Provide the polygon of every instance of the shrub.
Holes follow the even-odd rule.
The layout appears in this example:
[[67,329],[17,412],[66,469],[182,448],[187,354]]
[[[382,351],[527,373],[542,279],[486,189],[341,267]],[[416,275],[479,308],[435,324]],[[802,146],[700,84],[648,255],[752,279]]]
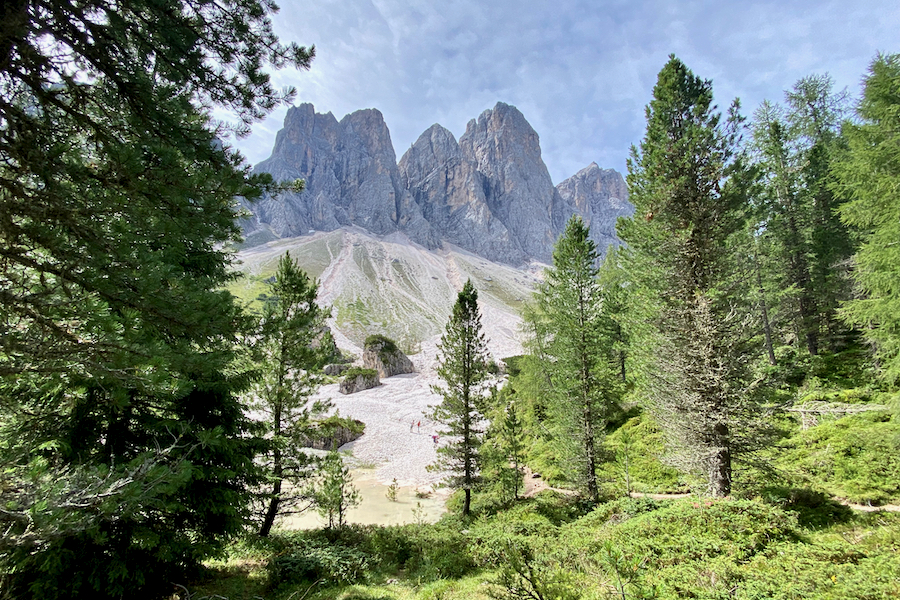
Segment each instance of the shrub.
[[835,523],[848,521],[852,516],[852,509],[829,498],[821,492],[805,488],[795,488],[774,486],[765,489],[762,494],[766,501],[796,514],[799,525],[808,528],[821,528]]
[[381,347],[381,352],[388,353],[394,353],[398,351],[398,348],[396,342],[386,336],[379,334],[369,335],[365,340],[364,345],[366,349],[377,345]]
[[340,428],[344,428],[353,433],[364,434],[365,425],[362,421],[348,417],[342,417],[337,413],[315,423],[317,428],[325,436],[332,435]]
[[274,557],[269,563],[267,568],[270,585],[274,587],[292,583],[323,581],[330,583],[350,583],[361,580],[364,576],[369,566],[366,555],[358,549],[338,544],[330,544],[317,539],[307,540],[303,547],[296,547],[285,553]]
[[350,380],[355,378],[359,376],[369,377],[369,378],[378,376],[377,370],[360,367],[352,367],[344,371],[343,375],[345,380]]
[[829,494],[860,503],[882,504],[900,499],[900,424],[892,420],[890,414],[885,412],[869,412],[827,422],[799,433],[783,443],[776,460],[794,480],[806,478],[813,485]]
[[[781,509],[759,501],[696,499],[686,499],[671,502],[666,506],[637,515],[615,527],[609,537],[614,543],[633,554],[651,556],[651,564],[660,567],[690,561],[707,561],[723,555],[734,561],[745,561],[774,542],[795,539],[797,522],[794,516]],[[652,504],[646,503],[648,509]]]

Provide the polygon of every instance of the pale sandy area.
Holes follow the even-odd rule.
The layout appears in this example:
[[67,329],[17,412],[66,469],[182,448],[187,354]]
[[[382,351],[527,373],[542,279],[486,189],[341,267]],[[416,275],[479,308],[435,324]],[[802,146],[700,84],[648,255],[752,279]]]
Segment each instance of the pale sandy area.
[[[422,352],[411,357],[418,372],[384,379],[381,386],[348,395],[340,394],[337,383],[323,386],[315,397],[330,399],[341,415],[361,420],[365,423],[365,434],[357,440],[340,447],[362,499],[360,506],[349,511],[348,518],[349,523],[388,525],[418,522],[435,522],[443,513],[450,490],[440,485],[446,474],[427,469],[437,460],[436,449],[447,440],[439,434],[443,427],[428,417],[432,406],[441,400],[430,388],[440,382],[435,370],[439,353],[435,341],[422,344]],[[514,333],[518,325],[506,315],[493,315],[492,325],[484,330],[495,335],[489,345],[493,356],[499,358],[520,353],[522,348],[515,339],[504,335],[497,327]],[[313,510],[302,514],[284,518],[279,525],[287,529],[320,527],[326,523]],[[387,488],[395,479],[398,486],[398,501],[391,501],[386,496]],[[433,435],[439,436],[436,445]]]
[[[439,354],[436,339],[422,344],[422,351],[410,357],[418,372],[384,379],[381,386],[348,395],[339,394],[338,384],[323,385],[317,396],[330,399],[341,415],[361,420],[366,426],[364,436],[340,449],[352,454],[351,465],[372,470],[370,476],[387,486],[395,478],[400,486],[431,490],[440,483],[445,474],[427,470],[437,460],[436,448],[446,441],[439,437],[436,445],[433,436],[441,434],[442,426],[428,417],[432,407],[440,401],[440,397],[432,391],[432,386],[440,384],[436,369]],[[519,325],[517,318],[489,307],[482,307],[484,327],[490,353],[496,359],[521,353],[523,348],[517,338]]]

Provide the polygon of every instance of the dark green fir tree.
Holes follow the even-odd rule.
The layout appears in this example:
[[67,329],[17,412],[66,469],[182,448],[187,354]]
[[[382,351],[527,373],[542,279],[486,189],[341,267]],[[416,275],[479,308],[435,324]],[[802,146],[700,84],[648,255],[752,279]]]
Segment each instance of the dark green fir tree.
[[572,476],[593,502],[599,502],[599,487],[596,474],[599,458],[601,438],[608,416],[617,404],[622,391],[621,367],[616,340],[617,329],[599,278],[600,269],[598,252],[583,221],[577,216],[572,218],[554,247],[552,267],[546,270],[545,281],[536,295],[534,308],[526,317],[533,334],[532,351],[537,354],[548,379],[552,420],[557,440],[561,447],[560,460],[571,467]]
[[[303,482],[311,473],[312,464],[303,450],[304,441],[313,436],[316,418],[322,416],[331,406],[326,402],[309,402],[310,397],[322,383],[321,370],[330,355],[333,344],[325,322],[329,314],[317,305],[318,286],[286,253],[280,260],[264,306],[255,348],[261,376],[252,389],[254,400],[250,403],[253,412],[264,417],[267,439],[272,443],[265,469],[269,486],[268,501],[260,528],[260,536],[268,535],[279,513],[292,510],[304,499]],[[286,481],[290,484],[287,488],[282,484]]]
[[481,317],[477,302],[478,294],[471,281],[467,280],[453,307],[452,314],[440,341],[437,373],[443,384],[432,388],[442,398],[441,403],[434,407],[431,417],[445,427],[440,433],[445,441],[438,450],[439,458],[436,468],[448,470],[451,475],[447,483],[453,489],[464,490],[463,516],[471,513],[471,495],[480,475],[480,447],[482,443],[484,413],[492,382],[486,340],[482,331]]
[[744,386],[744,367],[755,351],[748,346],[750,331],[744,288],[750,282],[737,257],[743,254],[748,179],[738,149],[741,119],[735,102],[724,122],[713,104],[712,83],[696,76],[673,55],[660,73],[647,111],[647,131],[639,148],[634,148],[628,164],[630,197],[636,208],[635,217],[619,222],[619,233],[624,242],[635,293],[643,297],[641,338],[632,346],[642,351],[640,381],[660,424],[667,433],[678,465],[699,473],[705,480],[709,495],[728,496],[732,485],[732,459],[752,438],[752,397]]
[[853,278],[857,292],[856,298],[843,305],[841,315],[849,324],[860,327],[875,349],[880,369],[885,379],[893,384],[900,380],[900,288],[897,268],[900,263],[900,132],[900,55],[880,55],[871,65],[858,111],[860,122],[844,125],[849,147],[847,154],[835,165],[837,191],[850,200],[840,208],[841,219],[858,231],[862,242],[853,259]]
[[291,95],[276,93],[263,69],[270,65],[307,67],[312,53],[295,45],[281,46],[271,29],[271,3],[245,0],[212,3],[135,1],[126,3],[12,0],[3,3],[0,33],[0,363],[0,501],[1,505],[0,590],[16,598],[157,598],[246,525],[249,488],[256,484],[256,442],[238,397],[251,378],[234,360],[243,322],[242,310],[222,287],[232,279],[230,250],[238,240],[236,197],[256,198],[272,179],[250,175],[239,154],[220,141],[227,131],[210,120],[212,106],[233,112],[239,133]]

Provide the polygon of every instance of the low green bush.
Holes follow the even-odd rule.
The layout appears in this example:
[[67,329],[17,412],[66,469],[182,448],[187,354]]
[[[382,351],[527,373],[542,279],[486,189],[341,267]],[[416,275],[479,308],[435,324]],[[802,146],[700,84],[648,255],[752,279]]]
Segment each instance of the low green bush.
[[376,370],[360,367],[351,367],[342,373],[345,380],[353,379],[359,376],[370,377],[377,377],[378,374]]
[[377,345],[381,346],[381,351],[387,353],[393,353],[397,352],[398,348],[395,341],[381,334],[375,334],[373,335],[369,335],[365,340],[364,345],[365,349]]
[[900,423],[892,419],[890,413],[873,411],[826,422],[796,434],[783,442],[772,452],[777,466],[793,481],[805,481],[810,485],[831,495],[861,504],[882,504],[900,501]]
[[679,562],[709,560],[718,556],[728,556],[735,560],[746,560],[776,541],[796,538],[797,518],[788,512],[760,501],[687,498],[668,502],[665,506],[652,510],[652,501],[643,504],[648,510],[622,522],[610,521],[609,539],[619,546],[650,557],[651,564],[661,567]]
[[643,413],[629,419],[617,429],[608,435],[602,445],[605,455],[612,459],[599,464],[598,475],[600,481],[614,482],[614,489],[623,494],[626,486],[626,468],[631,491],[646,492],[673,492],[686,491],[682,475],[675,469],[664,464],[661,459],[665,452],[665,443],[663,433],[649,414]]
[[362,421],[348,417],[342,417],[338,414],[334,414],[324,419],[319,421],[315,424],[317,429],[325,435],[332,433],[341,427],[345,428],[354,433],[364,433],[365,425]]
[[824,493],[806,488],[797,488],[778,486],[772,486],[763,490],[762,497],[769,503],[780,507],[795,514],[801,527],[809,529],[819,529],[840,522],[845,522],[852,517],[852,509],[828,497]]
[[322,581],[328,583],[352,583],[363,579],[369,567],[368,557],[358,549],[321,540],[309,539],[305,543],[271,559],[267,567],[269,582],[272,587],[278,587],[287,584]]

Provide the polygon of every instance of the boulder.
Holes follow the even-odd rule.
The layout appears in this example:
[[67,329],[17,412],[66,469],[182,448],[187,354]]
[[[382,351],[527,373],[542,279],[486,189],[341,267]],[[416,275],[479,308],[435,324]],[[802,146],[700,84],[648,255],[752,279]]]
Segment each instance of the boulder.
[[350,394],[375,387],[381,385],[378,372],[372,369],[360,368],[356,367],[347,370],[340,384],[339,389],[340,393],[345,394]]
[[329,364],[324,366],[323,371],[325,375],[332,376],[337,376],[348,370],[351,366],[348,364],[335,363],[337,364]]
[[397,346],[395,342],[384,336],[374,335],[366,338],[362,359],[364,368],[376,371],[380,377],[387,378],[396,375],[416,372],[412,362]]
[[354,441],[363,435],[364,425],[360,420],[354,420],[350,425],[334,424],[327,420],[317,428],[318,431],[314,434],[306,437],[301,442],[302,447],[324,450],[330,450],[339,448],[345,444]]

